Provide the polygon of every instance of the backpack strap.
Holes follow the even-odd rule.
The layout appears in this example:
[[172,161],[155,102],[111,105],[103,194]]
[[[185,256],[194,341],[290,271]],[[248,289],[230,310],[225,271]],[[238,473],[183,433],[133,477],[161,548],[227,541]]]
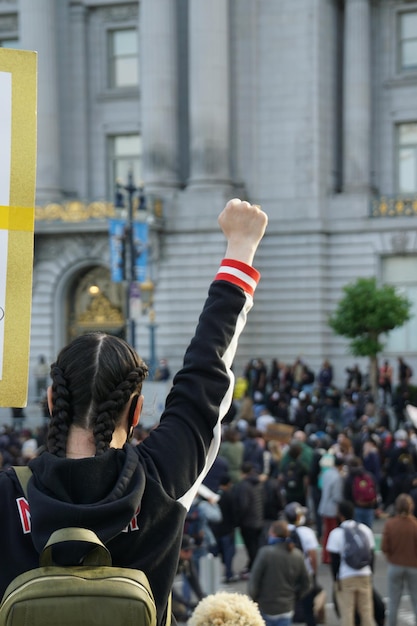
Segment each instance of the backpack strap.
[[170,593],[168,599],[167,610],[167,614],[165,626],[171,626],[171,622],[172,602],[172,593]]
[[41,567],[54,565],[52,553],[53,546],[68,542],[81,542],[91,544],[93,548],[83,559],[82,565],[97,566],[112,566],[112,561],[111,556],[109,551],[93,531],[85,528],[73,527],[67,527],[54,531],[51,535],[40,556],[40,563]]
[[26,499],[27,499],[28,495],[27,491],[28,483],[32,475],[31,469],[27,466],[13,466],[13,468],[17,477],[21,487]]

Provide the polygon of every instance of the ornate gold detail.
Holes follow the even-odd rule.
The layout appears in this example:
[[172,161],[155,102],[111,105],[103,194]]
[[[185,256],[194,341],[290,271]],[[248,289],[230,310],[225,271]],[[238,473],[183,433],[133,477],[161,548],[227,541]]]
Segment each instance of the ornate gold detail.
[[109,326],[107,327],[123,326],[124,322],[124,318],[120,309],[112,304],[108,298],[101,291],[92,297],[90,304],[84,312],[79,314],[77,321],[77,325],[84,327],[99,327]]
[[92,219],[103,219],[115,216],[114,204],[105,202],[93,202],[88,204],[78,201],[72,201],[62,204],[52,203],[42,207],[39,206],[35,207],[35,220],[52,221],[80,222]]
[[[58,203],[51,203],[44,206],[35,206],[35,221],[60,221],[76,223],[77,222],[83,222],[92,219],[102,220],[117,216],[113,202],[95,201],[87,204],[77,200],[73,200],[62,204]],[[159,219],[163,217],[163,203],[161,199],[157,197],[150,197],[149,201],[150,205],[149,213]],[[134,219],[139,212],[139,200],[137,197],[133,199],[133,205]]]
[[397,197],[389,198],[385,197],[375,198],[372,202],[371,213],[371,217],[388,217],[411,216],[417,215],[417,197]]

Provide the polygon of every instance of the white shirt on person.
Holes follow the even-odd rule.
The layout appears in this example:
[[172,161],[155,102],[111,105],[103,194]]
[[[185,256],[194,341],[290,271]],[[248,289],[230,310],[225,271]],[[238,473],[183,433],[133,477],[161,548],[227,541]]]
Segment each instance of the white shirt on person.
[[[345,534],[343,528],[346,527],[353,527],[356,522],[353,520],[345,520],[340,526],[331,531],[328,538],[326,549],[329,552],[340,554],[341,558],[339,572],[339,578],[340,580],[355,576],[370,576],[372,571],[370,566],[366,566],[360,569],[355,569],[346,564],[343,555],[345,544]],[[375,540],[372,530],[367,526],[359,522],[358,526],[367,535],[371,549],[374,550],[375,546]]]
[[295,528],[300,540],[304,555],[305,563],[309,576],[314,574],[309,555],[310,550],[317,550],[319,547],[319,543],[316,534],[313,529],[307,526],[296,526],[288,523],[288,527],[291,532]]

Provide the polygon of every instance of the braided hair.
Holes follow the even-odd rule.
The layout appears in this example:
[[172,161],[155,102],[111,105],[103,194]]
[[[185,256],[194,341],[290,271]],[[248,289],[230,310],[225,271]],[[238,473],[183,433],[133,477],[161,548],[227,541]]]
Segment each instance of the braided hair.
[[115,428],[118,424],[122,413],[133,393],[140,395],[143,381],[149,372],[147,366],[127,343],[118,337],[95,331],[78,337],[61,350],[55,363],[51,364],[52,392],[52,402],[53,406],[47,441],[48,452],[60,457],[65,457],[69,429],[73,425],[93,432],[96,448],[96,455],[101,455],[109,448]]

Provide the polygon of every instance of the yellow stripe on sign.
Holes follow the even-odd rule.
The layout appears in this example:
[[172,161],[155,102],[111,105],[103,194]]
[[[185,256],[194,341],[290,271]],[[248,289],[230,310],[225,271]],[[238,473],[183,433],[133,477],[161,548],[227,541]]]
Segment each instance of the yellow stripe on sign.
[[0,206],[0,229],[12,231],[28,231],[30,232],[34,230],[34,214],[35,212],[34,207],[14,207]]

